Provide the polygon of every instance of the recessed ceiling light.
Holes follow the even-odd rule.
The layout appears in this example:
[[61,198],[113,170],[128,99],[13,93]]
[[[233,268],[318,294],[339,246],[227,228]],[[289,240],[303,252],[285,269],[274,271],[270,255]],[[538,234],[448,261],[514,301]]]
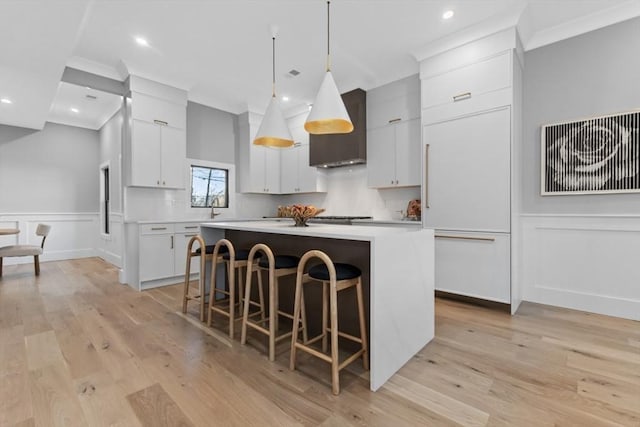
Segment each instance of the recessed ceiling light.
[[285,102],[289,101],[289,97],[287,96],[282,96],[282,98],[281,98],[283,102]]
[[448,10],[444,12],[442,16],[442,19],[447,20],[453,17],[454,16],[454,12],[452,10]]
[[6,98],[1,98],[0,101],[1,103],[6,104],[12,104],[12,101],[10,99]]
[[70,111],[74,113],[79,113],[79,110],[76,108],[70,108]]
[[149,45],[148,41],[145,38],[141,37],[136,37],[135,40],[137,44],[141,46],[148,47]]

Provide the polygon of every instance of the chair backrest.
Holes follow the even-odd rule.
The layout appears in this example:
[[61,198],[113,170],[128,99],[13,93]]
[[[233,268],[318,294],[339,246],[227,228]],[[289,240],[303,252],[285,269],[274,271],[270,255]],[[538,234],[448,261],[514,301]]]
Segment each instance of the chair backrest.
[[36,231],[36,235],[40,236],[44,236],[43,237],[41,244],[41,248],[45,247],[44,246],[44,243],[51,229],[51,225],[42,224],[38,224]]

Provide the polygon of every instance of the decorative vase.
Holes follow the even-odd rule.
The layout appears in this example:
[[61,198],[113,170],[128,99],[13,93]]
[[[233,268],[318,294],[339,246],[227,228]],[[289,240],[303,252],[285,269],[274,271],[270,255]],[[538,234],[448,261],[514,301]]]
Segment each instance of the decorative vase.
[[308,226],[307,223],[308,218],[304,217],[293,217],[294,221],[294,226],[299,227],[306,227]]

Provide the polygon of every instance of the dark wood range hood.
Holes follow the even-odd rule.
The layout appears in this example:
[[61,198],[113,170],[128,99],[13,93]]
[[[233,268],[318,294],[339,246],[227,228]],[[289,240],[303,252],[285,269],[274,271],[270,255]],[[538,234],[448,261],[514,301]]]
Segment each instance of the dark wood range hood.
[[354,127],[353,133],[345,134],[317,135],[310,135],[309,165],[319,167],[335,167],[366,163],[366,92],[361,89],[356,89],[342,94],[342,98]]

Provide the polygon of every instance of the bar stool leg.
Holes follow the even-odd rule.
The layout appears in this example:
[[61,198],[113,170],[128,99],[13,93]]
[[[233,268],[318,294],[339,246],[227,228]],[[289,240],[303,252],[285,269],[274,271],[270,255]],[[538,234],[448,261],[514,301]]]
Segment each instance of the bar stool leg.
[[188,296],[190,284],[190,279],[189,275],[191,262],[190,248],[187,249],[188,252],[186,260],[186,268],[185,279],[183,289],[183,296],[182,313],[187,313],[187,306]]
[[356,288],[359,319],[360,331],[360,337],[362,341],[362,346],[363,352],[362,356],[363,362],[363,366],[365,370],[369,370],[368,353],[368,343],[367,338],[365,313],[364,308],[364,300],[363,295],[361,278],[358,278]]
[[270,284],[269,291],[269,333],[270,331],[269,340],[269,360],[274,362],[275,358],[275,350],[276,326],[277,321],[278,317],[277,291],[278,285],[277,281],[278,279],[274,277],[270,277],[269,284]]
[[[245,288],[245,302],[244,307],[242,324],[241,331],[241,343],[243,346],[246,342],[247,328],[247,323],[249,314],[249,310],[250,304],[247,302],[250,300],[251,288],[251,279],[253,271],[253,267],[251,265],[247,265],[246,281]],[[264,304],[261,296],[261,305],[264,309]]]
[[306,310],[304,296],[304,288],[302,287],[300,295],[301,301],[301,320],[303,331],[303,343],[307,344],[308,340],[308,332],[307,325]]
[[264,291],[261,271],[260,270],[256,271],[256,273],[258,282],[259,304],[260,302],[261,312],[261,321],[265,322],[266,316],[265,304]]
[[[205,278],[206,274],[206,247],[201,247],[200,264],[199,282],[200,304],[200,321],[203,322],[205,321],[205,304],[206,286],[206,282]],[[189,267],[186,272],[187,277],[186,279],[187,281],[190,273],[190,260],[189,262]],[[210,293],[210,298],[214,295]]]
[[338,305],[337,298],[337,292],[335,284],[330,284],[330,312],[331,334],[331,358],[332,386],[332,391],[334,395],[339,395],[339,381],[338,336],[338,314],[337,309]]
[[329,297],[328,288],[328,282],[322,282],[322,332],[321,330],[322,336],[322,350],[325,354],[327,350],[327,342],[328,320],[328,295]]
[[299,274],[296,280],[296,283],[294,297],[293,324],[292,327],[292,337],[290,353],[290,364],[289,366],[290,370],[294,370],[296,363],[296,353],[297,349],[296,344],[298,336],[301,312],[302,288],[302,280]]
[[235,332],[235,311],[236,293],[235,270],[235,266],[232,266],[228,274],[229,292],[229,335],[232,340]]

